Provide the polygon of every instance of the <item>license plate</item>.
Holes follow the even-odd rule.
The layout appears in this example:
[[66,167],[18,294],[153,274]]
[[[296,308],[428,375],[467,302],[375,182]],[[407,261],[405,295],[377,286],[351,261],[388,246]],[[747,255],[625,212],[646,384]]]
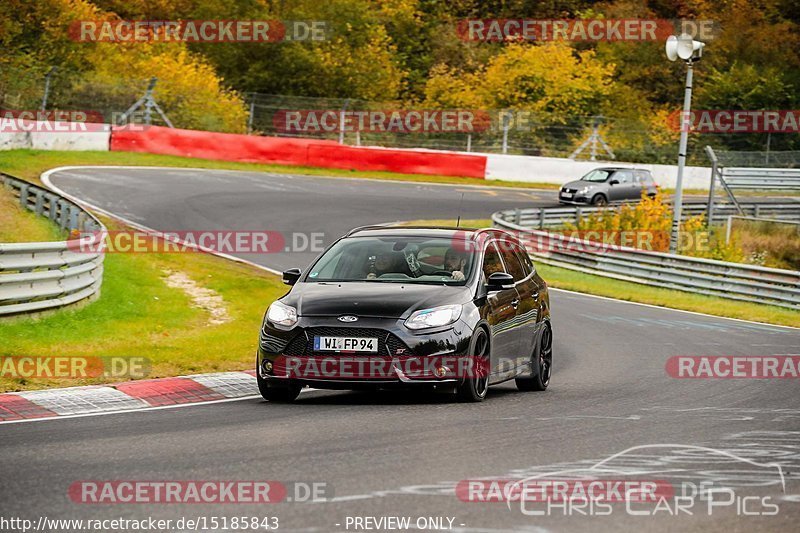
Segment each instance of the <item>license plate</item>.
[[344,337],[314,336],[314,351],[347,351],[370,352],[378,352],[378,338]]
[[562,192],[561,195],[562,198],[570,199],[573,197],[573,193],[570,193]]

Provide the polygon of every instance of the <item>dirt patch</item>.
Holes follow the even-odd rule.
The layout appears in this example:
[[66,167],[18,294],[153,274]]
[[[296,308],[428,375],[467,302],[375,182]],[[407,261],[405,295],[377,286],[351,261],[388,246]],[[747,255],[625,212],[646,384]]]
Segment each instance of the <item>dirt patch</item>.
[[209,325],[216,325],[223,324],[232,320],[229,314],[223,298],[217,292],[199,285],[184,273],[177,271],[164,270],[164,274],[166,275],[165,282],[170,288],[180,289],[192,299],[193,306],[207,311],[210,315],[208,322]]

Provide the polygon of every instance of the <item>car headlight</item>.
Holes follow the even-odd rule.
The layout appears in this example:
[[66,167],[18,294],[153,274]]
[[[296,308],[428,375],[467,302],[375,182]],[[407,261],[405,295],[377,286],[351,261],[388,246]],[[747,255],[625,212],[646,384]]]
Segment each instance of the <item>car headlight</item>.
[[270,322],[284,326],[290,327],[296,324],[298,320],[297,316],[297,312],[295,308],[287,305],[279,301],[275,301],[270,306],[267,313],[267,318]]
[[588,192],[591,188],[590,186],[586,186],[582,188],[581,188],[577,191],[579,195],[580,194],[584,194]]
[[462,305],[446,305],[433,308],[415,311],[405,322],[406,327],[413,330],[445,326],[453,323],[457,321],[461,315],[462,309]]

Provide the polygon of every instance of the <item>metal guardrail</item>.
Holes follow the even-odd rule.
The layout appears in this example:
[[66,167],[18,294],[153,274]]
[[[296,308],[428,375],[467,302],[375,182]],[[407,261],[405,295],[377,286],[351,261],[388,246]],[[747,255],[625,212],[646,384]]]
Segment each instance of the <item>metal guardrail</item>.
[[[0,316],[5,316],[36,312],[67,306],[98,295],[101,287],[104,255],[100,253],[87,253],[71,250],[67,240],[55,242],[21,243],[0,243]],[[52,192],[14,177],[0,173],[0,178],[5,188],[17,197],[22,207],[49,218],[66,231],[76,230],[84,232],[105,231],[105,227],[92,215],[76,204]]]
[[[728,199],[738,212],[729,214],[759,217],[758,213],[747,213],[735,196],[734,190],[763,190],[800,191],[800,169],[794,168],[760,168],[729,166],[721,163],[718,155],[711,146],[705,146],[705,152],[712,165],[707,210],[707,219],[711,220],[715,219],[715,186],[718,181]],[[720,153],[726,160],[730,154]]]
[[722,178],[730,189],[757,190],[800,190],[800,169],[760,168],[723,167],[721,172]]
[[540,230],[513,222],[514,210],[493,213],[492,219],[495,226],[512,231],[518,235],[529,251],[540,262],[569,269],[637,283],[744,301],[768,304],[800,310],[800,272],[647,251],[617,246],[609,247],[576,238]]
[[[502,211],[504,219],[524,227],[542,229],[555,226],[560,226],[567,222],[575,224],[580,217],[605,210],[613,210],[617,207],[598,207],[566,206],[554,208],[522,208]],[[738,204],[745,216],[760,217],[791,221],[800,221],[800,202],[791,204]],[[716,205],[713,214],[713,222],[725,223],[730,215],[741,214],[735,205]],[[707,209],[706,204],[684,204],[682,215],[684,220],[690,217],[705,213]]]

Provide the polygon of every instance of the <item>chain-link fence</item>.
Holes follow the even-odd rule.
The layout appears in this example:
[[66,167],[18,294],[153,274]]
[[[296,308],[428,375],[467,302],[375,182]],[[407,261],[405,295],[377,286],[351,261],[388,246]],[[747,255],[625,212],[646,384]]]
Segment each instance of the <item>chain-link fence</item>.
[[800,151],[731,151],[717,150],[716,155],[721,166],[726,167],[743,167],[766,168],[800,168]]
[[[18,72],[0,71],[0,110],[38,110],[44,105],[51,110],[87,110],[103,116],[107,123],[144,122],[159,125],[169,125],[151,104],[158,104],[173,127],[265,135],[305,137],[335,140],[345,144],[530,155],[551,157],[673,164],[677,161],[677,134],[674,123],[660,124],[649,117],[567,116],[555,113],[529,113],[523,110],[461,110],[472,114],[474,128],[423,128],[412,131],[406,127],[355,127],[353,117],[366,116],[368,124],[376,116],[385,116],[384,126],[398,116],[401,123],[410,114],[437,111],[418,104],[248,93],[235,94],[227,103],[198,101],[196,95],[178,92],[172,86],[155,84],[151,102],[143,102],[150,79],[139,79],[128,82],[91,81],[78,74],[41,66]],[[689,140],[689,164],[708,164],[701,147],[708,144],[722,152],[734,149],[736,160],[722,162],[729,166],[798,166],[798,152],[785,150],[798,147],[797,134],[692,134]],[[287,117],[296,117],[302,117],[300,127],[287,127]],[[237,108],[223,119],[218,116],[225,106]],[[132,116],[125,114],[136,101],[142,103]],[[324,117],[326,128],[317,124]],[[771,150],[751,151],[771,146]],[[309,128],[307,119],[314,118]]]

